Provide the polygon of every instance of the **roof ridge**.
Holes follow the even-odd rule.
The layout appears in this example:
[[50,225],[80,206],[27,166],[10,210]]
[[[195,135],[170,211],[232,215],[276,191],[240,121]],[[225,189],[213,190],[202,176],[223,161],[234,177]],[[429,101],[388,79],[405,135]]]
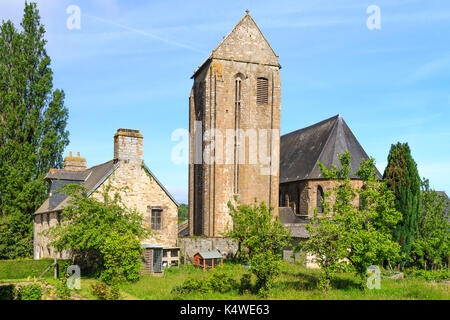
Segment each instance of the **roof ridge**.
[[[309,129],[313,127],[321,125],[336,118],[337,119],[339,118],[340,114],[334,116],[321,121],[306,127],[302,128],[296,130],[285,134],[280,137],[280,138],[283,137]],[[342,119],[342,116],[341,117]]]
[[103,165],[107,164],[107,163],[115,161],[115,159],[110,159],[112,160],[109,160],[105,162],[91,167],[86,169],[86,171],[89,170],[91,170]]

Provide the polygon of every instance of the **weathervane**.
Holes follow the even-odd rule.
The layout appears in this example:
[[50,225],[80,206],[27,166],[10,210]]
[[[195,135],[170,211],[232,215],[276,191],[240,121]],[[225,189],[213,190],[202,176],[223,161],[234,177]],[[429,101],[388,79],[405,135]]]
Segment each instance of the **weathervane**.
[[247,15],[249,14],[249,10],[247,8],[246,11],[245,11]]

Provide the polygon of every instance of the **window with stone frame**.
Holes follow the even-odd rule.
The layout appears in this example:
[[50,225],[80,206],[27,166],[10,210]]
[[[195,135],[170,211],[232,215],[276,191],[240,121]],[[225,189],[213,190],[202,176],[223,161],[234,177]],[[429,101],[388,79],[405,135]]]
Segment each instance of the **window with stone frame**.
[[151,229],[154,230],[161,230],[162,228],[162,209],[158,208],[152,208],[151,211]]
[[268,79],[266,78],[262,78],[262,77],[257,79],[257,104],[260,105],[267,105],[268,103]]
[[50,224],[50,213],[47,213],[46,216],[46,220],[48,227]]
[[317,188],[317,205],[318,213],[323,213],[323,204],[322,202],[324,198],[324,193],[323,188],[319,185]]
[[298,214],[300,214],[300,210],[301,196],[301,192],[299,188],[295,189],[297,190],[297,197],[296,212]]

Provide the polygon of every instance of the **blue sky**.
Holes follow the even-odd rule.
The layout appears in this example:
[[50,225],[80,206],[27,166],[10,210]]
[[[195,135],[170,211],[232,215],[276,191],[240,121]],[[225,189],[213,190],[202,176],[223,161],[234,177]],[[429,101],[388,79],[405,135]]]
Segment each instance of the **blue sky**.
[[[172,132],[179,128],[188,128],[188,97],[193,82],[189,77],[248,10],[280,58],[282,89],[281,134],[307,126],[340,113],[369,155],[376,159],[379,170],[383,173],[390,146],[398,141],[409,142],[421,176],[429,178],[433,188],[450,192],[450,1],[388,0],[327,0],[255,1],[251,0],[229,1],[126,1],[104,0],[88,1],[45,0],[36,2],[47,30],[48,52],[52,59],[55,88],[64,88],[69,114],[70,143],[66,151],[81,152],[90,166],[110,160],[113,156],[113,135],[118,128],[140,129],[144,136],[144,161],[179,202],[187,202],[188,166],[171,162],[171,151],[178,142],[170,140]],[[18,24],[22,15],[23,1],[0,0],[0,19],[10,19]],[[378,5],[381,11],[381,30],[369,30],[366,26],[368,5]],[[68,5],[77,5],[81,10],[81,29],[69,30],[66,25]]]

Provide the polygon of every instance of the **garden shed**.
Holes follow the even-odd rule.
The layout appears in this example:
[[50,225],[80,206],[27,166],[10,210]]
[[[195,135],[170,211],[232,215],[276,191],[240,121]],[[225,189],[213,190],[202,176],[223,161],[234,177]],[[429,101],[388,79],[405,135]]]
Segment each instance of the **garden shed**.
[[162,273],[163,270],[162,266],[163,248],[162,246],[158,246],[147,244],[143,244],[142,247],[144,250],[143,254],[141,274],[149,274]]
[[223,265],[223,257],[221,253],[217,251],[210,251],[206,252],[199,252],[194,255],[193,261],[193,265],[197,267],[202,268],[205,270],[208,269],[214,269],[215,266],[219,265]]

